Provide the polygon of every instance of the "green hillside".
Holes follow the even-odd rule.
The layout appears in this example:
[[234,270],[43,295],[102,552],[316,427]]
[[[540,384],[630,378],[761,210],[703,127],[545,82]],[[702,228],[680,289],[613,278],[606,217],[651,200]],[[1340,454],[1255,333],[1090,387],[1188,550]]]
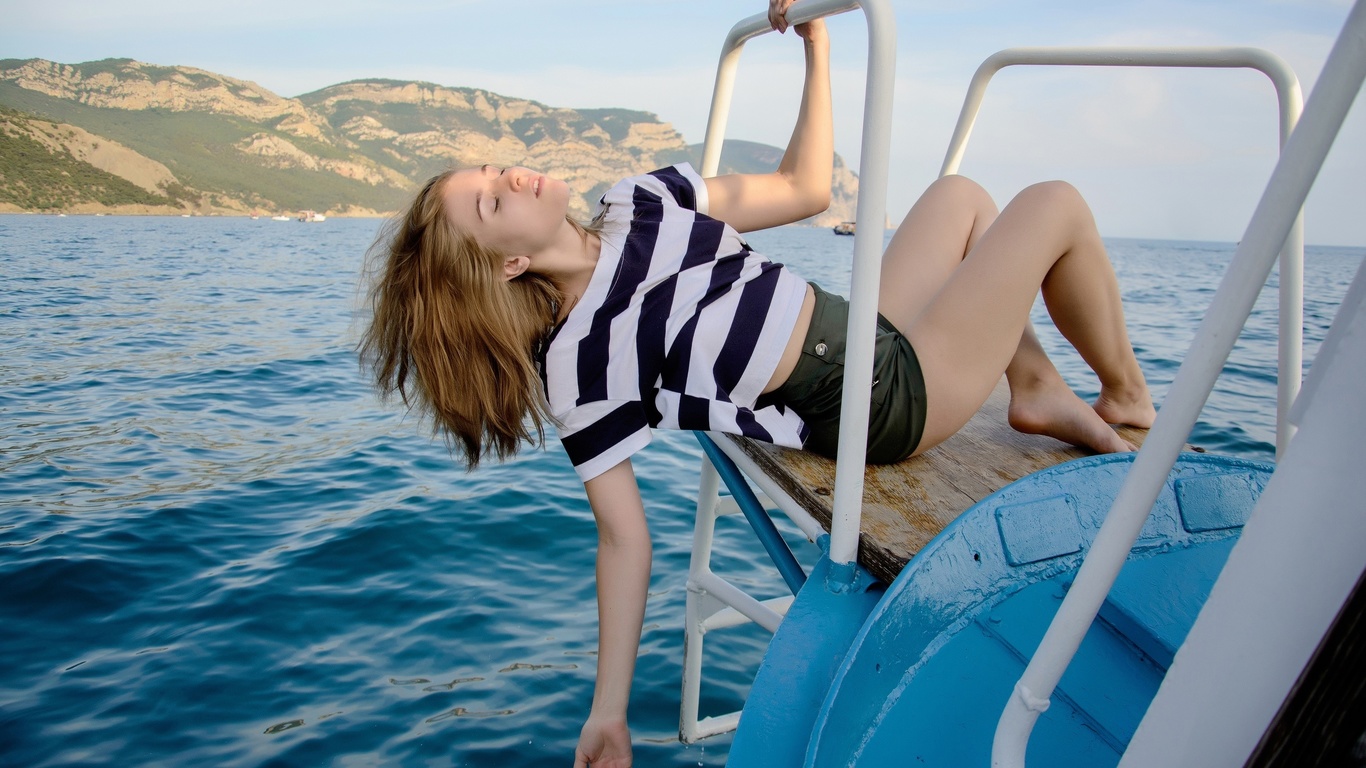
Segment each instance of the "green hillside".
[[68,153],[54,150],[36,140],[11,129],[24,121],[42,119],[0,106],[0,203],[9,203],[25,209],[39,211],[58,210],[73,203],[93,202],[108,206],[133,205],[174,205],[176,198],[152,193],[126,180],[77,159]]
[[[746,173],[770,173],[777,169],[784,153],[782,149],[761,143],[739,140],[726,140],[723,144],[718,170],[719,174]],[[669,164],[688,162],[700,170],[703,148],[703,144],[692,144],[684,150],[661,154],[661,159]]]
[[[114,59],[70,65],[38,59],[0,61],[0,106],[57,124],[51,128],[5,131],[0,204],[28,210],[52,210],[67,204],[119,205],[112,200],[176,206],[199,214],[313,210],[335,214],[397,211],[424,179],[452,167],[470,167],[484,162],[523,164],[565,179],[571,190],[569,209],[572,215],[588,215],[603,190],[625,176],[686,159],[700,165],[700,147],[689,147],[675,129],[651,113],[627,109],[569,109],[472,88],[380,79],[350,81],[286,100],[253,83],[201,70]],[[722,172],[768,172],[777,167],[783,151],[752,142],[730,141],[722,157]],[[857,180],[837,166],[836,193],[847,199]],[[829,215],[836,216],[849,201],[838,198]],[[168,189],[169,198],[144,191],[153,187]]]
[[[398,189],[377,187],[330,173],[293,168],[270,168],[241,157],[233,145],[269,128],[229,115],[154,109],[135,111],[98,108],[28,90],[0,81],[0,104],[32,113],[59,122],[78,125],[92,133],[105,136],[166,165],[186,187],[264,205],[272,203],[285,209],[325,209],[352,204],[377,210],[390,210],[400,205],[405,193]],[[288,136],[289,141],[318,156],[344,158],[346,153],[319,142]]]

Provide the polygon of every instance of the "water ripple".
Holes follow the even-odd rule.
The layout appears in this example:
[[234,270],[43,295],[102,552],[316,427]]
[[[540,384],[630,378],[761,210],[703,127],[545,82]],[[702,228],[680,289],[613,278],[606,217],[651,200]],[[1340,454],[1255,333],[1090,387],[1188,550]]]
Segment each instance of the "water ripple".
[[[186,765],[439,764],[521,766],[567,763],[592,694],[597,632],[592,577],[597,534],[580,486],[552,434],[547,450],[465,474],[418,422],[376,402],[353,359],[355,277],[378,222],[338,221],[315,227],[245,220],[7,216],[0,230],[0,400],[0,595],[0,653],[0,742],[13,765]],[[632,707],[639,765],[723,765],[728,737],[690,748],[675,742],[681,630],[699,448],[689,435],[661,433],[636,462],[657,548]],[[1159,398],[1163,397],[1232,248],[1219,244],[1115,241],[1111,245],[1137,352]],[[1271,456],[1275,297],[1266,292],[1192,438],[1212,450],[1265,458]],[[766,641],[763,631],[748,628],[710,634],[703,714],[721,714],[741,705]],[[755,234],[752,241],[835,291],[848,286],[848,241],[819,230],[786,229]],[[1360,250],[1318,249],[1306,263],[1306,359],[1312,355],[1361,255]],[[781,594],[781,580],[757,558],[752,534],[727,519],[714,556],[736,582]],[[1036,325],[1064,375],[1083,393],[1095,384],[1037,307]]]

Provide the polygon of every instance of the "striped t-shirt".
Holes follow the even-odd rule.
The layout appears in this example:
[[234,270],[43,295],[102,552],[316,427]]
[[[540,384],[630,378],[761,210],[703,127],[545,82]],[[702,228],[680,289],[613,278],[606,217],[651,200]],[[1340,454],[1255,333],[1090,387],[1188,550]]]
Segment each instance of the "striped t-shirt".
[[547,342],[541,367],[549,406],[560,425],[559,436],[581,479],[587,482],[650,443],[652,427],[723,431],[790,447],[801,447],[808,431],[797,414],[776,404],[757,409],[756,402],[776,368],[799,316],[807,285],[791,271],[752,251],[732,227],[705,215],[707,200],[703,179],[686,163],[621,181],[603,195],[602,251],[586,292]]

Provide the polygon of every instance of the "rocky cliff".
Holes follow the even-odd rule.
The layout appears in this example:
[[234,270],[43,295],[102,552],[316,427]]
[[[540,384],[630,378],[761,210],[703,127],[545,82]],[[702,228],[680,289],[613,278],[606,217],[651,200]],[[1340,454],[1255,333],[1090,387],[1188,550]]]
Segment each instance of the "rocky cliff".
[[[424,179],[449,167],[489,163],[526,165],[566,180],[575,194],[570,210],[583,216],[605,188],[621,177],[701,154],[670,126],[650,113],[621,109],[566,109],[476,89],[391,80],[363,80],[339,84],[295,98],[283,98],[249,82],[191,68],[159,66],[121,59],[66,65],[42,60],[0,60],[0,105],[6,106],[0,133],[42,165],[42,149],[70,178],[70,167],[88,166],[147,193],[139,204],[221,213],[319,210],[333,215],[386,213],[398,209]],[[35,203],[32,163],[25,161],[24,170],[0,159],[0,205],[12,209],[59,209],[102,204],[76,186]],[[782,151],[762,145],[729,141],[723,156],[723,170],[760,171],[775,168]],[[824,225],[852,218],[858,180],[837,157],[832,209],[811,222]]]

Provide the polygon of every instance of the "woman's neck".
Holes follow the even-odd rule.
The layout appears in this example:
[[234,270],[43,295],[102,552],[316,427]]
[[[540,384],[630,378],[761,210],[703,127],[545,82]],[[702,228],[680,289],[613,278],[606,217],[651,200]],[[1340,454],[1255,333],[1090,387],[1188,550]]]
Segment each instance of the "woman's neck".
[[581,234],[580,230],[571,228],[573,236],[572,246],[561,251],[561,256],[537,270],[551,278],[564,295],[558,319],[563,320],[582,297],[587,290],[598,262],[601,251],[601,238],[595,233]]

